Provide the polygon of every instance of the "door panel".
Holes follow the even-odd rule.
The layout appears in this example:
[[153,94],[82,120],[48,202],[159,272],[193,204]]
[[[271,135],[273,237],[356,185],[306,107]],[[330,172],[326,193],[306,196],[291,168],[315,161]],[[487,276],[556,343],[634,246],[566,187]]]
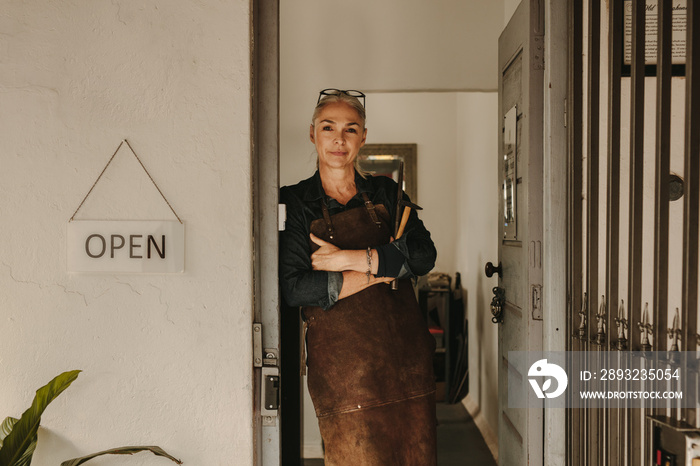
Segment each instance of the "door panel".
[[[510,351],[540,351],[542,347],[542,323],[540,315],[533,315],[530,292],[532,285],[542,286],[541,254],[542,228],[542,185],[543,53],[543,4],[539,1],[525,1],[521,3],[499,40],[499,128],[499,162],[498,186],[502,193],[499,208],[499,259],[503,270],[498,284],[505,292],[503,319],[499,326],[499,409],[499,462],[510,465],[543,464],[543,414],[541,409],[508,409],[508,380],[521,384],[528,375],[519,372],[508,360]],[[514,113],[515,117],[514,132],[512,118]]]

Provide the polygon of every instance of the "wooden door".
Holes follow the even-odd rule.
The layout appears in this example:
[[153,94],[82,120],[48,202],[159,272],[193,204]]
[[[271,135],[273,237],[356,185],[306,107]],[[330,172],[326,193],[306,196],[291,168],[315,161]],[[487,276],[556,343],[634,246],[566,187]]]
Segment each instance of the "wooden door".
[[499,39],[499,168],[498,183],[501,193],[499,205],[499,260],[501,267],[498,287],[504,298],[502,320],[499,324],[499,428],[499,463],[510,465],[543,464],[543,409],[513,409],[508,407],[508,380],[513,377],[525,380],[528,374],[519,373],[509,361],[509,351],[542,351],[542,239],[543,145],[544,7],[543,2],[523,0]]

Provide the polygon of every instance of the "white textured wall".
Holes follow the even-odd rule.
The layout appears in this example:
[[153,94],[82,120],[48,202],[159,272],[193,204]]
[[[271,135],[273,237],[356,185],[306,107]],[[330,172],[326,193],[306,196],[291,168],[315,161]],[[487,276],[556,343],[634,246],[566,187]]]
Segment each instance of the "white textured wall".
[[458,98],[457,137],[457,147],[458,153],[455,170],[458,175],[457,196],[458,213],[457,217],[458,241],[455,247],[456,270],[461,272],[469,327],[469,396],[478,406],[491,431],[484,433],[487,438],[497,432],[498,422],[498,326],[491,322],[490,303],[493,295],[492,288],[498,284],[496,278],[486,278],[484,271],[485,262],[497,263],[498,257],[498,204],[499,200],[498,161],[498,93],[461,93]]
[[[45,411],[34,465],[55,465],[69,458],[120,445],[155,443],[190,465],[252,465],[253,452],[251,384],[251,233],[249,1],[243,0],[213,1],[85,1],[4,1],[0,18],[0,261],[0,416],[19,416],[31,402],[34,390],[65,369],[83,369],[79,379]],[[66,223],[122,139],[127,137],[186,225],[186,272],[178,275],[71,275],[66,272]],[[174,218],[129,153],[122,151],[77,217],[85,219]],[[131,464],[163,464],[164,460],[145,454],[126,460]]]

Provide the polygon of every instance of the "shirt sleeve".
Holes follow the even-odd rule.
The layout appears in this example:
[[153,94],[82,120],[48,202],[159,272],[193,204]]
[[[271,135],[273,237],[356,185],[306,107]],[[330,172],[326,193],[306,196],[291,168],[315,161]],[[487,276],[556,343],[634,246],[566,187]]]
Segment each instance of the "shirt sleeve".
[[279,264],[280,286],[284,300],[290,306],[318,306],[324,309],[328,309],[337,301],[343,281],[342,272],[330,272],[313,270],[311,264],[308,226],[305,221],[303,213],[303,205],[298,198],[283,188],[280,194],[281,202],[287,205],[287,217],[285,230],[280,233],[279,252]]
[[[412,208],[403,235],[399,239],[387,244],[377,247],[379,263],[377,276],[384,277],[410,278],[427,274],[434,267],[437,256],[437,252],[429,232],[418,216],[416,210]],[[395,211],[395,200],[392,206]],[[408,196],[404,193],[404,197],[408,200]]]

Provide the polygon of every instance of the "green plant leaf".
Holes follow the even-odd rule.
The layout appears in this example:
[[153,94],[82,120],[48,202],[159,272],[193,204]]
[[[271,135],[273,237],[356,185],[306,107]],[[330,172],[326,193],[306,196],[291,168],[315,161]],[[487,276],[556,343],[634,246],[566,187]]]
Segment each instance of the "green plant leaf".
[[0,448],[1,448],[5,437],[10,433],[14,425],[18,420],[15,418],[7,417],[0,426]]
[[0,466],[26,466],[31,463],[31,459],[36,443],[41,416],[48,405],[70,385],[78,377],[79,369],[62,373],[37,391],[31,407],[23,413],[20,419],[12,426],[10,431],[4,439],[0,452]]
[[109,454],[130,455],[144,451],[150,451],[155,455],[165,457],[178,464],[182,464],[181,461],[173,457],[157,446],[130,446],[126,447],[122,447],[103,451],[86,456],[65,461],[61,463],[61,466],[78,466],[98,456]]
[[[35,435],[31,443],[22,456],[15,464],[15,466],[30,466],[32,456],[36,448],[38,439],[38,435]],[[12,430],[14,426],[19,420],[11,417],[7,417],[0,426],[0,448],[2,448],[3,441]]]

